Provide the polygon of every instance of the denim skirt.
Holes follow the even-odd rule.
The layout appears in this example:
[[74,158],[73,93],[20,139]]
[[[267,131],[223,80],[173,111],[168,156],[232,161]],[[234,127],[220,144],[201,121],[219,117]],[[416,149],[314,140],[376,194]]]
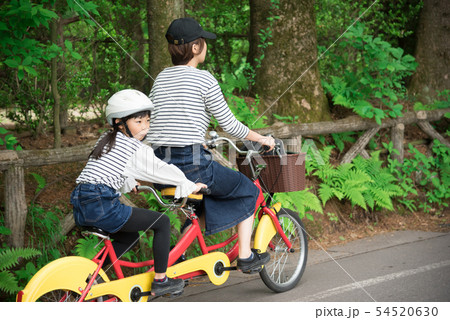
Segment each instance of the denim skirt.
[[100,184],[85,184],[78,184],[71,194],[71,202],[73,205],[73,212],[75,223],[80,226],[93,226],[111,233],[119,231],[128,220],[131,215],[132,208],[123,204],[119,201],[120,193],[106,185]]
[[155,151],[155,155],[162,160],[168,163],[173,164],[182,170],[187,178],[194,182],[200,182],[206,184],[211,191],[210,195],[204,197],[202,211],[205,218],[205,234],[207,235],[219,232],[232,227],[246,219],[254,213],[259,192],[259,190],[249,178],[239,172],[223,166],[213,160],[212,153],[199,144],[190,146],[182,147],[158,147]]

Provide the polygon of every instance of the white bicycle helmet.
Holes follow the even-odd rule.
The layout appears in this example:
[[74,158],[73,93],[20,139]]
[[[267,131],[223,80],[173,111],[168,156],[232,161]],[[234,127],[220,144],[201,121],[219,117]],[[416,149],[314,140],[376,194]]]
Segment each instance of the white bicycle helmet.
[[116,93],[108,100],[108,104],[105,111],[107,122],[111,125],[113,125],[113,119],[120,119],[128,116],[135,113],[143,111],[152,111],[154,107],[150,99],[143,93],[137,90],[131,89],[126,89],[120,91]]

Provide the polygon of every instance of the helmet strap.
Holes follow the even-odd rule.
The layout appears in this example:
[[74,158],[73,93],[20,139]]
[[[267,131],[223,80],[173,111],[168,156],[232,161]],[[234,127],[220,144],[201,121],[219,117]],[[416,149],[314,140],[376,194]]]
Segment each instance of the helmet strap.
[[120,120],[120,121],[116,123],[114,123],[114,127],[120,127],[118,126],[123,125],[128,136],[132,138],[133,138],[133,136],[130,130],[129,129],[128,125],[121,119]]

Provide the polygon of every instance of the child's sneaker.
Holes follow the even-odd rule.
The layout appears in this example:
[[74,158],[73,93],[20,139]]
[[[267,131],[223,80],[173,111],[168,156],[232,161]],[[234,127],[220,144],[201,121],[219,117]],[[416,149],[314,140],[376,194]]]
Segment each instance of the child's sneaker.
[[166,294],[170,294],[177,295],[182,293],[183,292],[184,284],[184,280],[182,279],[174,279],[166,277],[164,281],[155,281],[155,280],[152,282],[151,291],[154,296],[161,296]]
[[260,251],[255,249],[251,249],[252,253],[251,257],[250,257],[246,259],[242,259],[238,258],[237,261],[237,268],[241,270],[242,272],[247,273],[252,273],[259,272],[262,270],[262,266],[266,264],[270,260],[270,256],[267,252],[261,253],[260,252]]

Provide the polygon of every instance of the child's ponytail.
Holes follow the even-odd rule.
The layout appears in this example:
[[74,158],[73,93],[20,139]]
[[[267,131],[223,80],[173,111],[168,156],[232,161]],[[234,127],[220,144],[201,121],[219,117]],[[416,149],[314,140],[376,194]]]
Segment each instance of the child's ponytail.
[[[114,125],[112,130],[109,131],[97,144],[90,154],[89,157],[90,158],[92,157],[97,160],[98,159],[104,154],[109,152],[114,147],[117,134],[119,130],[120,130],[118,125]],[[105,152],[105,148],[106,146],[106,150]]]

